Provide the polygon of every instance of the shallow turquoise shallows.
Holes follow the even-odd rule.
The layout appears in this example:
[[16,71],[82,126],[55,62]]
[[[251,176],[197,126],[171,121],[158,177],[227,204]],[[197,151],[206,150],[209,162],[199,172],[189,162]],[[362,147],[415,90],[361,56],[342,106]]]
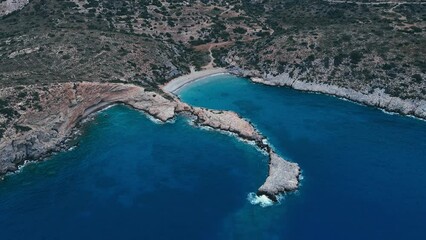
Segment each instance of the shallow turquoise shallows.
[[386,114],[378,110],[328,96],[254,84],[244,79],[226,75],[219,75],[201,80],[181,90],[179,94],[182,100],[192,105],[218,109],[234,110],[254,123],[264,134],[279,153],[286,158],[299,163],[303,171],[303,180],[299,191],[284,196],[280,204],[265,208],[250,203],[247,197],[261,185],[267,175],[267,157],[249,145],[225,134],[193,127],[181,116],[173,123],[155,124],[142,113],[123,106],[116,106],[100,113],[91,121],[84,124],[78,146],[74,150],[55,155],[47,161],[26,166],[20,173],[9,176],[0,183],[0,239],[268,239],[426,239],[426,122],[407,117]]

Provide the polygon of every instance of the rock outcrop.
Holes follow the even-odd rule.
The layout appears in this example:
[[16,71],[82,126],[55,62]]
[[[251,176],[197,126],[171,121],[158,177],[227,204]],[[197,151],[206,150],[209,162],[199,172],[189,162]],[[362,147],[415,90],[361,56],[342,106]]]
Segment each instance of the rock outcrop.
[[299,184],[300,168],[296,163],[289,162],[283,159],[272,150],[269,150],[269,156],[270,160],[269,167],[269,174],[264,184],[258,189],[257,195],[265,195],[273,201],[277,201],[276,195],[282,192],[297,190]]
[[266,146],[263,142],[264,137],[254,128],[254,126],[234,112],[229,111],[225,111],[209,110],[204,108],[195,107],[191,108],[191,112],[196,118],[195,123],[202,126],[208,126],[217,129],[237,134],[241,138],[246,140],[253,141],[262,149],[266,149],[267,144]]
[[7,15],[13,12],[17,11],[21,9],[29,3],[29,0],[6,0],[1,2],[0,3],[0,17]]
[[[230,111],[219,111],[190,106],[182,102],[176,96],[148,91],[141,87],[129,84],[81,82],[77,83],[54,84],[40,89],[39,94],[39,107],[21,110],[17,117],[10,122],[0,141],[0,177],[9,172],[13,172],[27,160],[39,160],[53,152],[58,151],[66,147],[65,142],[79,122],[91,114],[113,104],[119,103],[128,105],[142,111],[163,122],[171,119],[180,113],[189,115],[195,124],[233,133],[245,140],[254,142],[256,146],[265,151],[270,155],[269,171],[271,175],[259,190],[259,194],[264,194],[276,201],[275,195],[285,191],[297,189],[299,168],[297,164],[287,162],[272,151],[266,140],[256,129],[252,124],[235,113]],[[0,89],[0,97],[16,96],[15,88]],[[22,104],[19,99],[11,104],[15,104],[14,109],[19,110]],[[34,86],[26,86],[30,88],[38,88]]]

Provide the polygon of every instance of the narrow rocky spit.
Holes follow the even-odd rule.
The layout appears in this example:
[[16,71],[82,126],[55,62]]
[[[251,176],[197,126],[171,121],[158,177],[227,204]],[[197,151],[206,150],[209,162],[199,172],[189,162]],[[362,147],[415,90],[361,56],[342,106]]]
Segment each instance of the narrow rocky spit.
[[[205,126],[215,129],[235,134],[243,140],[253,142],[260,149],[266,152],[270,157],[269,170],[269,175],[265,182],[258,191],[258,195],[265,195],[273,201],[277,201],[276,195],[288,191],[295,190],[298,186],[300,169],[296,163],[287,162],[276,154],[266,140],[252,124],[235,113],[230,111],[220,111],[191,106],[182,102],[174,95],[162,92],[158,93],[146,90],[142,87],[130,84],[81,82],[75,83],[53,84],[40,89],[40,108],[21,109],[23,102],[17,101],[12,103],[19,114],[8,125],[0,141],[0,178],[7,173],[15,171],[28,160],[41,160],[54,152],[60,151],[68,147],[66,142],[80,122],[91,114],[101,110],[113,104],[124,104],[144,112],[158,120],[165,122],[180,114],[187,115],[196,126]],[[15,94],[14,88],[0,89],[0,97],[6,98]],[[38,88],[35,86],[28,86],[28,88]]]

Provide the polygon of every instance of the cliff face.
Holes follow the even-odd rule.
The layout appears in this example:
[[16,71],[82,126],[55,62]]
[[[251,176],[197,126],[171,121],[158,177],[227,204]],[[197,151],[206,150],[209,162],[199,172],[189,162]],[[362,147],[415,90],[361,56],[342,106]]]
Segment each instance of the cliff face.
[[28,1],[30,0],[7,0],[0,2],[0,17],[7,15],[15,11],[17,11],[21,9],[30,2]]
[[[234,133],[244,140],[255,142],[256,146],[270,154],[270,174],[286,176],[284,179],[274,177],[268,180],[268,186],[279,185],[261,191],[275,201],[275,194],[289,190],[294,190],[298,184],[298,165],[294,163],[289,163],[277,156],[262,136],[252,124],[235,113],[230,111],[216,111],[203,108],[189,106],[173,96],[149,91],[141,87],[133,85],[113,83],[97,83],[84,82],[78,83],[55,84],[50,86],[27,86],[28,89],[35,88],[31,95],[37,95],[38,102],[33,106],[23,107],[23,102],[29,102],[22,92],[22,88],[18,94],[16,88],[7,88],[0,90],[0,97],[9,100],[8,108],[2,107],[10,110],[12,116],[9,120],[0,119],[6,127],[0,142],[0,177],[6,173],[15,171],[26,160],[39,160],[53,151],[58,151],[66,147],[64,142],[71,134],[74,127],[85,117],[110,105],[117,103],[125,104],[144,112],[163,122],[168,120],[180,113],[189,115],[195,124],[201,126],[207,126],[215,129]],[[291,167],[282,169],[282,164],[276,164],[276,158]],[[287,171],[289,168],[295,168],[291,171]]]

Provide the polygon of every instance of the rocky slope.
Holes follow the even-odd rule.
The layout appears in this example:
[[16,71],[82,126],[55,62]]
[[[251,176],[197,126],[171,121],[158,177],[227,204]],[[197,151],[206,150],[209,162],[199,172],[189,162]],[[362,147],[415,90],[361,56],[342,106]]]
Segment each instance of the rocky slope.
[[[252,1],[246,0],[191,1],[190,5],[184,1],[158,0],[137,1],[89,0],[33,0],[21,10],[0,19],[0,87],[43,83],[86,81],[136,83],[152,90],[175,77],[189,72],[190,66],[200,67],[214,59],[213,66],[224,67],[235,66],[252,71],[246,75],[260,77],[267,83],[290,86],[299,89],[327,93],[389,110],[423,117],[426,98],[426,44],[425,4],[415,4],[410,1],[397,1],[385,4],[354,4],[349,1],[285,0]],[[0,0],[0,6],[17,6],[27,1],[9,0]]]
[[[139,86],[117,83],[102,83],[83,82],[75,83],[53,84],[49,86],[27,86],[28,89],[5,88],[0,91],[0,98],[9,100],[7,107],[3,106],[2,111],[8,110],[11,114],[9,119],[1,119],[2,124],[7,126],[0,141],[0,177],[9,172],[13,172],[27,160],[39,160],[53,152],[67,147],[65,142],[79,122],[91,114],[113,104],[120,103],[128,105],[136,109],[143,111],[157,119],[164,122],[171,119],[181,113],[189,116],[196,125],[210,127],[215,129],[234,133],[244,140],[254,142],[256,146],[270,154],[270,171],[272,175],[265,184],[268,188],[263,187],[259,194],[264,194],[276,201],[275,195],[288,190],[294,190],[298,184],[299,168],[297,164],[287,162],[274,153],[264,137],[256,130],[254,126],[234,112],[226,111],[216,111],[203,108],[189,106],[173,96],[149,91]],[[22,94],[23,90],[32,89],[31,99],[37,103],[28,104],[29,97]],[[34,100],[34,95],[39,96]],[[277,164],[277,160],[283,162]]]
[[0,2],[0,17],[7,15],[11,13],[19,10],[29,3],[29,0],[6,0]]

